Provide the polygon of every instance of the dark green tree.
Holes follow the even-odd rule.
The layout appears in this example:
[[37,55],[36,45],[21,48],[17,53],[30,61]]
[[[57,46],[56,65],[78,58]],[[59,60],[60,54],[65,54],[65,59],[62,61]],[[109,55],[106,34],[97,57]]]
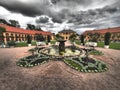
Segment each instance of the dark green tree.
[[36,34],[36,41],[45,41],[45,39],[42,34]]
[[81,35],[80,38],[82,44],[84,45],[84,35]]
[[88,34],[90,37],[90,41],[95,42],[97,42],[100,36],[100,33],[90,33]]
[[27,23],[27,28],[25,29],[35,30],[36,27],[34,26],[36,25],[28,24]]
[[49,44],[51,40],[51,36],[49,35],[47,35],[47,41]]
[[42,27],[35,27],[35,30],[40,31],[44,31],[40,28]]
[[4,42],[4,38],[3,33],[6,32],[6,29],[2,27],[0,27],[0,42],[4,43],[2,42]]
[[107,32],[108,33],[105,33],[104,39],[105,41],[105,45],[109,45],[110,43],[110,41],[111,33]]
[[63,40],[65,38],[63,37],[58,34],[56,34],[55,37],[56,40]]
[[9,23],[4,19],[0,19],[0,23],[8,25]]
[[76,39],[77,35],[76,34],[72,34],[72,36],[71,34],[69,38],[72,43],[74,43]]
[[9,20],[11,26],[16,27],[20,27],[20,25],[18,21],[14,20]]
[[27,35],[27,43],[30,44],[31,44],[32,39],[30,35]]

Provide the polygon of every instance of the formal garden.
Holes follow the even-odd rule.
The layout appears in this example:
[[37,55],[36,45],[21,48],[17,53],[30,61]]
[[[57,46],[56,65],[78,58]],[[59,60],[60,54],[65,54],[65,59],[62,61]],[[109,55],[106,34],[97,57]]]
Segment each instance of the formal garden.
[[107,70],[108,70],[107,65],[103,62],[94,58],[88,56],[93,55],[103,55],[103,53],[97,50],[92,48],[93,49],[89,48],[80,48],[78,47],[73,44],[70,46],[65,46],[65,42],[67,41],[63,40],[59,40],[59,45],[51,45],[47,47],[36,47],[32,49],[28,50],[31,52],[31,55],[20,59],[17,63],[18,66],[23,67],[29,68],[32,67],[43,64],[50,61],[51,60],[56,60],[61,61],[65,63],[72,68],[78,71],[83,72],[95,72],[95,73],[99,72],[103,72]]

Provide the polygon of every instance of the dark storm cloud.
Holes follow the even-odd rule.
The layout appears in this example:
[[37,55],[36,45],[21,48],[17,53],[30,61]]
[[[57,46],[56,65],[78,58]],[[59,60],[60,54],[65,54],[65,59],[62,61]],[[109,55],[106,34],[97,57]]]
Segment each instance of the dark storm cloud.
[[[109,0],[101,0],[97,1],[93,0],[34,0],[36,1],[30,0],[21,0],[23,1],[19,0],[1,0],[0,2],[0,6],[2,6],[10,11],[21,13],[24,15],[31,16],[38,16],[42,14],[44,14],[51,15],[51,17],[53,13],[57,13],[59,16],[59,12],[55,12],[57,8],[61,13],[62,10],[67,9],[72,13],[74,13],[76,7],[81,7],[76,9],[79,10],[81,8],[92,7],[91,5],[97,2],[107,1]],[[52,7],[51,5],[50,7],[51,3],[53,3]]]
[[[3,0],[5,1],[0,1],[0,6],[2,6],[10,11],[20,13],[27,16],[31,16],[31,17],[39,15],[44,14],[47,12],[49,12],[46,5],[42,5],[41,3],[36,4],[36,3],[31,4],[33,3],[29,3],[29,1],[26,3],[24,3],[19,1],[11,0],[12,1],[8,0],[10,1]],[[46,4],[48,3],[43,3]]]
[[90,24],[94,22],[99,19],[107,17],[109,17],[114,14],[117,13],[115,14],[119,14],[120,13],[120,9],[116,8],[118,7],[113,7],[107,6],[106,7],[99,9],[84,11],[80,11],[79,14],[76,14],[72,17],[74,18],[69,19],[68,23],[69,22],[70,23],[83,24]]
[[43,16],[39,17],[37,20],[36,18],[36,22],[37,24],[42,23],[48,23],[49,21],[49,17],[45,16]]
[[[120,25],[120,19],[119,21],[120,11],[120,1],[118,0],[81,0],[1,0],[0,2],[0,6],[4,7],[5,8],[11,12],[19,13],[26,16],[34,18],[36,20],[34,21],[37,25],[38,24],[44,23],[46,26],[46,28],[49,21],[47,20],[50,19],[55,23],[63,24],[65,21],[67,24],[71,24],[72,23],[74,28],[74,29],[78,30],[78,28],[100,28],[112,26],[116,26]],[[106,20],[110,17],[114,15],[118,15],[119,16],[114,16],[114,18],[110,18],[113,20]],[[42,14],[43,15],[49,16],[46,18],[41,18]],[[38,17],[40,18],[35,18]],[[54,29],[54,24],[53,27]],[[108,24],[109,22],[109,26]],[[63,27],[62,25],[61,27]],[[107,19],[104,19],[105,18]]]
[[51,0],[52,3],[56,5],[57,4],[61,4],[65,6],[67,5],[71,5],[76,4],[83,5],[84,5],[84,6],[89,4],[87,3],[91,4],[94,0]]

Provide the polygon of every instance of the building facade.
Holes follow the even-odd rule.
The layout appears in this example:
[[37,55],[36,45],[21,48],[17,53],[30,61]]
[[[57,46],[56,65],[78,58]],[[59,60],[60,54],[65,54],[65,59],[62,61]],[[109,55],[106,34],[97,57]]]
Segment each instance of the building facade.
[[119,41],[120,43],[120,27],[114,27],[116,28],[111,28],[98,30],[89,30],[84,32],[83,34],[85,37],[85,41],[90,41],[93,37],[94,35],[94,38],[96,33],[97,41],[104,41],[104,37],[105,33],[110,32],[108,33],[112,33],[111,34],[110,40],[113,41]]
[[63,30],[57,33],[65,39],[63,40],[69,40],[69,38],[72,34],[76,34],[77,33],[72,30],[68,29],[69,30]]
[[30,35],[32,39],[32,41],[36,40],[36,35],[40,35],[39,34],[44,36],[45,39],[47,39],[47,36],[50,35],[52,40],[53,38],[53,36],[51,32],[40,31],[34,30],[27,30],[19,28],[9,26],[4,24],[0,24],[0,27],[5,28],[5,32],[1,33],[3,34],[3,40],[5,44],[9,41],[19,41],[17,42],[23,41],[27,41],[27,36]]

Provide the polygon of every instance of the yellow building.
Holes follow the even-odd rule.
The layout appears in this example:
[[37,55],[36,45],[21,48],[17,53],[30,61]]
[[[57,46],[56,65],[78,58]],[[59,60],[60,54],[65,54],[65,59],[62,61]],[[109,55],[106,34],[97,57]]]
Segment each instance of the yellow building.
[[104,41],[104,37],[105,33],[110,32],[108,33],[112,33],[111,34],[110,40],[113,41],[120,41],[120,27],[116,27],[112,28],[105,29],[97,30],[89,30],[84,32],[83,34],[85,37],[85,41],[90,41],[92,38],[94,34],[98,34],[99,36],[97,39],[97,41]]
[[69,40],[69,37],[73,34],[78,34],[74,31],[69,29],[67,30],[65,29],[57,33],[61,36],[64,37],[64,40]]
[[[27,41],[27,35],[30,35],[33,41],[36,40],[36,35],[43,35],[43,36],[46,40],[48,35],[51,36],[51,39],[54,39],[54,37],[52,33],[51,32],[41,31],[31,30],[27,30],[23,29],[10,26],[4,24],[0,24],[0,27],[5,28],[5,32],[1,33],[0,34],[0,35],[4,37],[1,37],[0,38],[0,43],[2,40],[5,44],[9,41]],[[3,40],[1,39],[3,38]]]

